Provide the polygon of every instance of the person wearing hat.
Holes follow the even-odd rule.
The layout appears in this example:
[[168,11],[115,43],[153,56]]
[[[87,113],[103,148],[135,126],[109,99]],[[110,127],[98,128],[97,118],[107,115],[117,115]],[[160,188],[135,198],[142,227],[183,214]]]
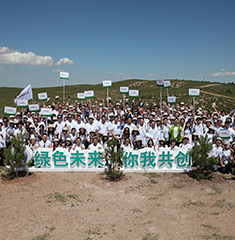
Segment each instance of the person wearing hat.
[[108,142],[108,135],[105,131],[105,133],[103,133],[102,137],[100,139],[100,143],[103,149],[106,150],[108,147],[107,140]]
[[42,148],[52,148],[52,143],[48,140],[47,135],[45,132],[42,136],[42,139],[39,143],[39,147]]
[[72,142],[70,137],[69,137],[65,140],[65,144],[63,146],[69,153],[72,148]]
[[165,143],[166,145],[165,139],[166,138],[162,137],[160,138],[159,139],[159,143],[157,149],[159,151],[163,148],[165,148]]
[[139,136],[140,136],[139,133],[139,131],[137,127],[134,127],[131,134],[131,137],[130,137],[133,144],[135,145],[136,141],[136,137]]
[[[223,153],[223,149],[221,145],[222,143],[222,139],[218,137],[219,138],[216,138],[215,142],[212,146],[211,152],[210,150],[208,157],[209,156],[210,157],[214,157],[218,159],[218,164],[221,160],[222,154]],[[218,167],[216,163],[213,167],[214,171],[217,171],[218,169]]]
[[31,138],[35,138],[36,140],[37,141],[38,141],[34,125],[32,123],[29,127],[29,129],[26,135],[26,140],[27,144],[30,144],[31,140]]
[[189,136],[185,135],[182,140],[184,141],[180,144],[179,148],[180,147],[182,150],[186,150],[187,152],[191,150],[192,148],[192,146],[189,142],[190,138],[189,140]]
[[206,134],[209,140],[209,143],[213,144],[215,141],[216,136],[215,133],[215,127],[214,126],[210,126],[208,132]]
[[94,117],[90,115],[89,118],[88,122],[85,124],[85,126],[87,134],[90,134],[90,131],[93,130],[95,131],[97,138],[99,135],[99,126],[98,128],[97,124],[94,123]]
[[76,137],[78,138],[76,139],[74,144],[73,145],[72,149],[76,151],[79,150],[77,151],[85,150],[85,146],[82,142],[81,138],[80,137]]
[[230,173],[232,169],[233,167],[234,169],[234,158],[230,148],[230,144],[228,141],[224,143],[224,148],[222,152],[222,155],[220,160],[221,166],[221,172],[224,173]]
[[52,141],[53,143],[55,136],[56,138],[55,129],[54,125],[50,123],[50,125],[49,123],[47,129],[46,133],[47,132],[48,139],[51,143]]
[[59,139],[58,138],[54,138],[52,148],[53,152],[54,151],[58,148],[61,147],[59,143]]
[[138,136],[137,135],[135,144],[133,144],[134,146],[134,150],[137,150],[145,148],[144,147],[143,143],[142,145],[142,140],[140,136]]
[[36,138],[37,137],[32,136],[30,139],[29,146],[33,152],[34,154],[36,151],[36,150],[39,146],[39,144]]
[[199,137],[197,133],[195,132],[193,133],[192,134],[192,146],[194,147],[199,141]]
[[65,144],[66,139],[70,136],[69,135],[68,128],[66,127],[65,126],[62,130],[62,132],[59,136],[60,145],[61,144]]
[[92,143],[89,145],[88,150],[92,150],[101,151],[103,150],[102,146],[98,141],[98,137],[96,136],[94,136],[92,140]]

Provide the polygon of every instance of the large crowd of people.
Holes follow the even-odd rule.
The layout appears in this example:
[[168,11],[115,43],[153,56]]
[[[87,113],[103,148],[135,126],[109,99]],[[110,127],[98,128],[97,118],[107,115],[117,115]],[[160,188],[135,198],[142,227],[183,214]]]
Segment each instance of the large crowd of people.
[[[53,109],[53,114],[49,117],[42,116],[41,112],[35,113],[25,109],[13,116],[3,117],[0,121],[0,164],[4,165],[4,149],[11,144],[11,139],[16,135],[20,133],[25,136],[25,144],[29,146],[33,151],[38,148],[51,148],[54,150],[59,147],[65,148],[69,151],[72,149],[89,149],[94,150],[107,148],[107,141],[112,136],[119,141],[119,147],[124,150],[131,148],[135,150],[147,147],[159,152],[160,148],[168,146],[173,150],[181,148],[188,151],[194,147],[197,143],[200,136],[207,136],[213,147],[209,154],[218,158],[218,160],[222,167],[230,166],[234,166],[235,146],[235,110],[228,114],[224,111],[218,111],[210,112],[205,109],[199,108],[194,110],[192,106],[188,106],[183,102],[174,105],[163,103],[162,111],[156,103],[148,105],[143,101],[134,104],[134,102],[126,102],[124,106],[120,103],[114,104],[110,101],[107,107],[103,103],[96,102],[92,106],[88,101],[82,104],[76,101],[72,104],[69,99],[66,104],[60,103],[57,96],[54,101],[49,103],[48,107]],[[225,138],[221,138],[222,132]]]

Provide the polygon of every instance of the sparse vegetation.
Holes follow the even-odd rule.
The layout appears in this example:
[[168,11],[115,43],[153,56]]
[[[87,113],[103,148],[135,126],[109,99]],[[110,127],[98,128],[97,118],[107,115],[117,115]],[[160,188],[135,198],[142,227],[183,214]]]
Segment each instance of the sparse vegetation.
[[218,159],[214,157],[209,157],[209,152],[210,152],[212,148],[212,144],[208,142],[210,141],[209,140],[207,136],[200,136],[199,141],[189,153],[189,154],[192,158],[193,165],[196,167],[189,175],[198,180],[205,179],[210,179],[212,176],[212,172],[214,168],[214,166],[218,164]]
[[113,137],[107,141],[108,148],[105,150],[104,157],[106,161],[105,167],[106,165],[105,173],[107,177],[110,181],[118,181],[122,178],[123,174],[121,170],[120,172],[120,166],[122,166],[122,163],[123,153],[120,148],[119,150],[118,147],[118,140]]
[[5,149],[6,157],[5,167],[1,167],[1,178],[5,180],[7,179],[9,180],[19,176],[18,172],[21,171],[26,171],[27,166],[31,164],[31,162],[30,161],[27,165],[26,163],[25,144],[24,136],[21,134],[17,134],[17,135],[13,137],[11,141],[11,145]]
[[[128,86],[132,89],[140,89],[140,98],[144,100],[147,104],[151,105],[152,101],[158,103],[160,91],[160,88],[156,86],[156,81],[152,80],[143,80],[134,79],[130,80],[127,80],[115,82],[112,84],[112,88],[110,88],[110,95],[114,103],[122,101],[122,96],[120,93],[120,86]],[[206,91],[231,97],[231,99],[220,97],[216,97],[202,92],[200,98],[197,98],[197,104],[199,104],[198,99],[201,99],[200,106],[210,111],[214,111],[211,105],[212,102],[216,102],[218,110],[225,109],[226,112],[230,111],[233,105],[234,100],[235,84],[222,84],[214,83],[217,85],[213,87],[213,92],[211,87],[206,87],[202,89]],[[188,88],[199,88],[213,83],[212,82],[200,81],[183,80],[171,79],[172,86],[169,90],[169,95],[175,95],[177,99],[177,103],[183,101],[189,104],[192,104],[192,99],[188,95]],[[77,98],[77,93],[86,90],[95,90],[95,98],[91,100],[93,104],[96,101],[102,101],[100,96],[106,96],[106,89],[102,88],[102,84],[92,85],[85,84],[83,85],[74,85],[66,86],[66,96],[71,96],[71,101],[74,102]],[[13,100],[19,93],[23,89],[17,88],[10,88],[2,87],[0,90],[1,105],[0,108],[0,116],[3,116],[3,110],[4,106],[14,106]],[[33,93],[36,100],[34,101],[38,102],[36,97],[38,93],[43,92],[47,92],[49,97],[53,99],[57,94],[62,100],[62,87],[53,87],[49,88],[37,88],[33,89]],[[163,91],[163,100],[166,101],[166,91]],[[135,100],[138,102],[138,99]]]

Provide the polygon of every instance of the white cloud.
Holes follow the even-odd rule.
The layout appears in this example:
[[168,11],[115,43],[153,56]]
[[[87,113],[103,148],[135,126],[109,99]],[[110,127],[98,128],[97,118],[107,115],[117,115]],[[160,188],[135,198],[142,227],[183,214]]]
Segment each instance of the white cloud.
[[74,64],[74,61],[69,59],[70,58],[62,58],[55,64],[59,66],[61,65],[70,64]]
[[233,76],[235,76],[235,72],[223,71],[221,72],[217,72],[209,74],[208,76],[217,77]]
[[227,71],[223,68],[220,70],[223,72]]
[[[36,54],[32,52],[27,52],[23,53],[17,50],[10,49],[7,47],[0,47],[0,64],[13,65],[20,65],[39,66],[50,66],[54,65],[54,60],[51,56],[41,56]],[[74,63],[73,61],[68,58],[61,58],[55,65],[59,65],[70,64]]]

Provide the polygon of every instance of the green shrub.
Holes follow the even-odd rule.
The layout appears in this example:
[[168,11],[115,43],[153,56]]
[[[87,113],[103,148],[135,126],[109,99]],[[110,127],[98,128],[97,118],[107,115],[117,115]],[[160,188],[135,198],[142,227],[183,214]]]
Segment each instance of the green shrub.
[[118,147],[118,140],[113,137],[107,141],[108,148],[105,150],[105,154],[104,157],[106,161],[105,167],[106,165],[105,174],[110,181],[117,181],[121,179],[123,175],[122,171],[120,171],[120,166],[122,166],[122,163],[123,153],[120,148],[119,150]]
[[192,177],[196,178],[198,180],[205,179],[209,179],[212,177],[212,173],[215,165],[217,165],[218,161],[219,160],[215,157],[209,157],[209,153],[212,149],[212,145],[209,141],[208,137],[206,135],[205,137],[201,136],[197,144],[196,143],[194,147],[189,153],[189,154],[192,158],[193,165],[196,166],[196,170],[194,170],[190,173]]
[[25,162],[26,157],[25,150],[25,142],[24,137],[22,134],[18,134],[11,139],[11,145],[5,149],[5,154],[6,158],[5,167],[1,167],[1,177],[4,179],[13,179],[14,177],[18,177],[18,173],[19,169],[24,169],[28,166]]

